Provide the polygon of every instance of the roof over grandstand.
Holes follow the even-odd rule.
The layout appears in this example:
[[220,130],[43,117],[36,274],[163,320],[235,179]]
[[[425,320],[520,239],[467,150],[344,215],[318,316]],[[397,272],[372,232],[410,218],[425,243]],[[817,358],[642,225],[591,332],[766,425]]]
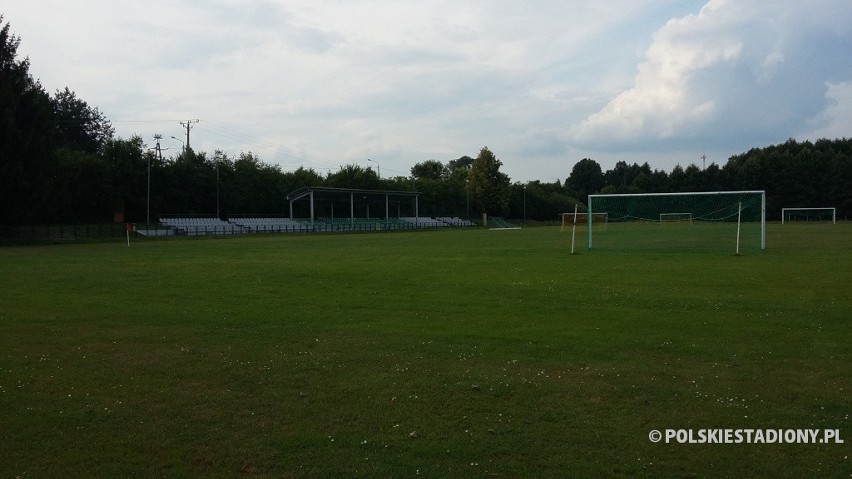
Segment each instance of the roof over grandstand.
[[414,191],[384,190],[358,189],[308,186],[297,189],[288,194],[286,198],[291,201],[295,201],[309,195],[313,192],[314,193],[345,194],[379,195],[402,196],[408,196],[415,197],[420,195],[420,192]]
[[329,195],[333,197],[339,196],[348,195],[349,199],[349,219],[354,222],[355,214],[355,199],[356,195],[365,197],[384,197],[384,215],[385,221],[389,221],[390,215],[389,216],[390,197],[394,196],[399,197],[405,197],[413,199],[414,215],[415,218],[419,217],[419,198],[420,192],[414,191],[378,190],[322,187],[315,187],[310,186],[300,188],[288,194],[286,198],[289,202],[290,218],[294,219],[294,202],[298,201],[304,198],[308,198],[310,220],[312,224],[315,217],[315,198],[316,194],[325,195]]

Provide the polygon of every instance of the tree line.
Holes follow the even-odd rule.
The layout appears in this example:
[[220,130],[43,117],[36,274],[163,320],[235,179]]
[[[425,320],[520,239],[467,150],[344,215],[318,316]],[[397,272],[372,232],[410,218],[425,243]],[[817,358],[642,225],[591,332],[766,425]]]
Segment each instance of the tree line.
[[[29,74],[29,60],[16,58],[20,39],[12,34],[0,15],[0,209],[0,223],[13,224],[129,221],[140,223],[173,214],[229,217],[239,215],[283,215],[289,213],[288,193],[304,186],[411,191],[419,191],[420,214],[477,217],[482,213],[531,220],[556,220],[560,213],[573,211],[576,204],[582,208],[588,193],[642,193],[766,189],[768,216],[777,219],[782,207],[836,207],[841,219],[852,213],[852,140],[842,139],[798,142],[794,140],[732,156],[722,168],[714,163],[703,169],[694,164],[667,172],[642,165],[621,162],[604,172],[598,162],[588,158],[576,162],[565,181],[513,183],[500,169],[502,162],[486,146],[475,157],[465,156],[444,162],[432,159],[413,164],[409,175],[381,179],[373,169],[350,164],[323,175],[308,167],[286,172],[246,151],[232,157],[218,150],[211,154],[184,148],[179,154],[165,157],[141,137],[116,138],[110,121],[95,107],[89,105],[68,88],[50,94]],[[330,205],[318,204],[318,216],[327,215]]]
[[583,159],[575,165],[567,181],[567,187],[581,199],[592,193],[651,193],[750,190],[766,190],[767,219],[780,219],[782,207],[836,207],[838,218],[846,218],[852,215],[852,139],[821,139],[814,142],[790,139],[783,143],[760,148],[753,148],[747,152],[730,157],[722,168],[714,163],[703,169],[693,163],[684,168],[677,164],[670,173],[659,170],[652,170],[646,162],[642,165],[619,162],[613,169],[603,172],[598,164],[590,159]]

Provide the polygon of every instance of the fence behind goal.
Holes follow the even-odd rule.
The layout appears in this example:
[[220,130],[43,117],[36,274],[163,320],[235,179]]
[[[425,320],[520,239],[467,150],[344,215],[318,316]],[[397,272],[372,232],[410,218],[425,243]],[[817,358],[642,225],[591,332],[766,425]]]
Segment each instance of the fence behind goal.
[[[676,252],[683,251],[738,254],[751,251],[759,251],[765,248],[765,191],[724,191],[715,192],[589,195],[587,213],[588,249],[628,250],[641,250],[663,252]],[[607,220],[606,228],[602,228],[598,222],[591,221],[592,215],[600,216],[605,213]]]

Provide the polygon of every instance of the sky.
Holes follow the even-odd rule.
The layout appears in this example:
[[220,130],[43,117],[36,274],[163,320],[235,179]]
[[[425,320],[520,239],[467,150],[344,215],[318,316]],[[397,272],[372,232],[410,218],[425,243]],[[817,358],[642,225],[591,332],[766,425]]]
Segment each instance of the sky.
[[49,93],[67,87],[110,119],[119,137],[141,136],[149,147],[160,133],[166,156],[178,154],[187,135],[181,121],[198,119],[189,133],[192,148],[212,154],[217,149],[232,157],[248,151],[286,171],[305,166],[326,175],[350,163],[379,170],[382,177],[408,176],[412,165],[427,160],[449,161],[489,147],[513,182],[565,180],[578,160],[591,157],[607,171],[620,160],[669,171],[676,165],[725,164],[730,156],[784,141],[852,137],[852,2],[846,0],[610,0],[603,2],[564,0],[191,0],[180,2],[161,0],[1,0],[0,11],[20,40],[19,58],[29,57],[31,73]]

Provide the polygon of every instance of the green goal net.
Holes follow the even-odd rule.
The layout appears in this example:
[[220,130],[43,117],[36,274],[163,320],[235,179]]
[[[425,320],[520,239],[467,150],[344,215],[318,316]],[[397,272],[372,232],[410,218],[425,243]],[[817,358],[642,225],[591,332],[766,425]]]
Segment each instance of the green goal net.
[[[765,191],[724,191],[715,192],[589,195],[587,213],[587,245],[589,249],[634,250],[669,252],[691,251],[698,252],[739,254],[765,249]],[[606,227],[591,219],[605,215],[607,219]]]

